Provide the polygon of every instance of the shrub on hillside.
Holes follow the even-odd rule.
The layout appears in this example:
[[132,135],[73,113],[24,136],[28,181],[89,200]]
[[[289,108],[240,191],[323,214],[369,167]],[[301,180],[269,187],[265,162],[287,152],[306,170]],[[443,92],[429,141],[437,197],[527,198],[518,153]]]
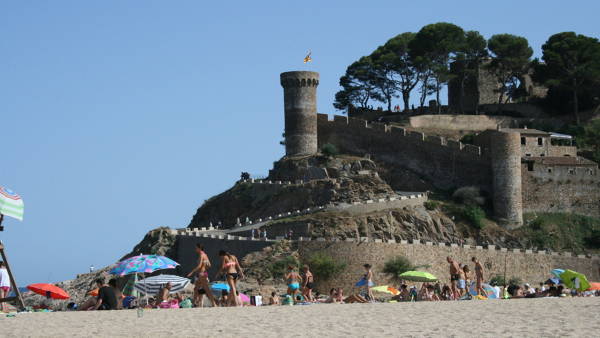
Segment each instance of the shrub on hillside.
[[586,245],[590,248],[595,249],[600,249],[600,229],[594,229],[589,236],[585,237],[584,241]]
[[475,134],[466,134],[459,140],[464,144],[474,144],[474,140]]
[[435,210],[439,206],[439,202],[429,200],[425,202],[424,205],[427,210]]
[[383,272],[387,274],[392,278],[397,280],[400,279],[399,275],[407,271],[411,271],[417,268],[405,257],[403,256],[397,256],[388,260],[384,263]]
[[462,187],[458,189],[453,193],[452,198],[457,202],[465,205],[476,206],[481,206],[485,204],[485,198],[481,196],[480,189],[474,186],[465,186],[467,187]]
[[287,271],[288,266],[293,266],[299,269],[300,263],[296,257],[292,256],[287,256],[275,262],[270,265],[268,268],[272,278],[282,278]]
[[311,271],[316,278],[322,280],[326,280],[339,273],[346,268],[346,264],[336,262],[332,257],[325,254],[317,253],[310,257],[308,264]]
[[325,143],[321,148],[321,152],[326,156],[331,157],[335,156],[339,154],[339,152],[336,146],[330,143]]
[[479,229],[483,229],[485,226],[484,219],[486,216],[484,210],[477,206],[466,206],[463,211],[463,215],[475,228]]

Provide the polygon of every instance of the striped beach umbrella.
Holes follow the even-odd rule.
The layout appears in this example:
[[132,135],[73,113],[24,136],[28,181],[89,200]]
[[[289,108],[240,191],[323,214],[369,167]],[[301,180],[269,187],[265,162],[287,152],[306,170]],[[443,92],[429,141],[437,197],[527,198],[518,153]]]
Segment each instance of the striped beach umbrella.
[[12,217],[22,221],[23,219],[24,206],[23,201],[20,196],[8,188],[0,187],[0,214]]
[[158,275],[143,279],[138,281],[134,284],[134,288],[140,292],[149,295],[158,294],[161,288],[170,282],[172,286],[170,292],[170,293],[174,293],[178,292],[182,290],[190,283],[189,279],[174,275]]

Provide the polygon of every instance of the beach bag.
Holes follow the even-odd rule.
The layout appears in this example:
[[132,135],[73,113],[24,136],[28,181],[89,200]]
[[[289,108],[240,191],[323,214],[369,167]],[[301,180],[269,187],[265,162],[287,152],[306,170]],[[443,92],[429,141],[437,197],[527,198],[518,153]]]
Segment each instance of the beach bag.
[[187,298],[179,304],[180,308],[192,308],[192,303],[190,299],[188,298]]
[[250,298],[250,302],[252,306],[262,306],[262,296],[258,295],[259,296],[251,296]]

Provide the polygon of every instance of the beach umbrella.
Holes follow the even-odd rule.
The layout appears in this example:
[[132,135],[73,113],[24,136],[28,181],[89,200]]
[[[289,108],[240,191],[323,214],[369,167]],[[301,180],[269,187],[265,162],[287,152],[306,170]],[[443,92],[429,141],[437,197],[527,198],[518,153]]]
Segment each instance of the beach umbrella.
[[11,190],[7,188],[0,187],[0,214],[12,217],[21,221],[23,220],[24,205],[21,197]]
[[551,274],[552,274],[557,277],[560,278],[560,275],[566,271],[563,269],[553,269],[552,271],[551,269]]
[[561,280],[559,278],[553,277],[555,278],[550,278],[544,282],[546,283],[544,284],[552,284],[557,285],[561,283]]
[[134,288],[135,283],[138,281],[138,277],[137,273],[128,279],[124,287],[123,288],[123,294],[129,296],[137,297],[139,296],[139,292],[135,289]]
[[179,265],[178,263],[165,256],[153,255],[139,255],[124,260],[116,264],[116,265],[109,273],[121,276],[133,273],[151,273],[158,270],[167,269],[172,269]]
[[417,271],[408,271],[399,275],[398,278],[401,279],[410,281],[421,282],[433,282],[439,280],[435,276],[427,272]]
[[140,292],[146,294],[158,294],[161,288],[170,282],[172,286],[169,293],[175,293],[180,291],[184,289],[190,282],[190,279],[174,275],[158,275],[156,276],[149,277],[139,281],[134,284],[134,288]]
[[398,290],[394,288],[387,285],[380,285],[382,286],[377,286],[372,288],[371,290],[379,292],[387,293],[395,295],[396,295],[400,292]]
[[[497,299],[496,297],[495,290],[492,286],[486,283],[482,283],[482,288],[484,289],[487,294],[487,298],[490,299]],[[469,288],[469,292],[472,296],[476,296],[477,294],[476,289],[475,291],[476,285],[474,281]]]
[[591,281],[590,286],[587,290],[592,291],[596,290],[600,290],[600,282],[592,282]]
[[50,284],[42,283],[32,284],[27,286],[28,289],[40,295],[48,297],[48,296],[53,299],[66,299],[70,298],[68,293],[62,289],[54,285]]
[[580,273],[566,269],[560,276],[561,279],[566,286],[571,289],[575,289],[581,291],[588,289],[591,286],[586,277],[586,276]]

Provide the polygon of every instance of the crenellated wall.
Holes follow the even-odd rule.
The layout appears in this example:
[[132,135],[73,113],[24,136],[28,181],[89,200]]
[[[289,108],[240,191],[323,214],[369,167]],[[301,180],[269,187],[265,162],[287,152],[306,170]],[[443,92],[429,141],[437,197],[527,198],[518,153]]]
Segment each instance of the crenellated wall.
[[[307,260],[316,253],[322,253],[332,257],[338,262],[346,264],[346,269],[329,281],[316,280],[318,290],[324,292],[331,287],[343,287],[348,293],[364,273],[362,265],[366,263],[373,265],[374,281],[378,285],[391,283],[388,276],[381,272],[386,261],[397,256],[404,256],[416,265],[428,265],[421,269],[432,273],[447,284],[449,278],[446,257],[451,256],[459,262],[472,266],[471,257],[478,257],[486,269],[485,280],[495,275],[502,275],[506,272],[507,278],[518,277],[527,282],[536,284],[545,280],[550,276],[550,271],[555,268],[570,269],[583,273],[591,280],[600,280],[600,259],[597,255],[591,256],[577,255],[567,252],[560,253],[552,252],[500,248],[493,246],[486,247],[427,242],[423,243],[403,241],[399,243],[392,241],[384,243],[380,240],[370,240],[364,237],[359,241],[355,239],[328,241],[323,238],[312,240],[302,239],[294,242],[297,246],[302,259]],[[274,244],[274,240],[252,240],[245,237],[205,235],[201,236],[177,235],[177,258],[184,273],[190,272],[198,259],[193,247],[198,243],[202,243],[213,265],[209,273],[212,280],[217,270],[219,263],[218,250],[227,250],[241,259],[246,255]]]
[[437,187],[445,189],[471,185],[476,185],[487,191],[491,191],[491,167],[489,159],[489,154],[483,153],[479,147],[445,139],[437,136],[428,136],[420,132],[408,131],[402,128],[376,123],[368,124],[365,120],[336,116],[330,121],[327,114],[318,114],[317,118],[319,147],[327,143],[331,143],[337,146],[341,152],[361,156],[369,154],[375,159],[394,164],[412,171],[433,182]]

